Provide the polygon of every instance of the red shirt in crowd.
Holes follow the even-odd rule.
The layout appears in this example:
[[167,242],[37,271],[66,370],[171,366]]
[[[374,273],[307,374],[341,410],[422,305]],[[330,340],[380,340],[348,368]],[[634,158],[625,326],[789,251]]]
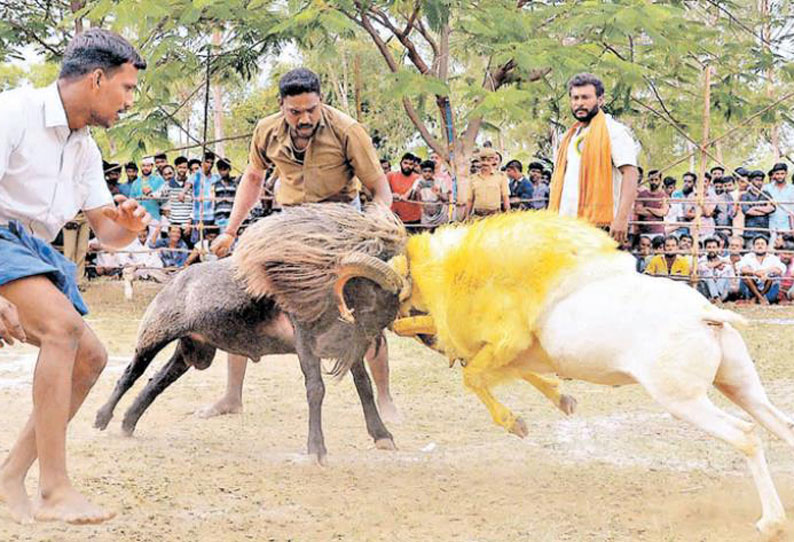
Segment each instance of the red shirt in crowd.
[[[392,171],[387,174],[387,178],[392,192],[395,196],[399,196],[403,198],[407,198],[415,182],[419,178],[419,174],[413,173],[408,176],[403,175],[401,171]],[[420,204],[403,201],[394,201],[391,208],[404,223],[420,222],[422,213]]]

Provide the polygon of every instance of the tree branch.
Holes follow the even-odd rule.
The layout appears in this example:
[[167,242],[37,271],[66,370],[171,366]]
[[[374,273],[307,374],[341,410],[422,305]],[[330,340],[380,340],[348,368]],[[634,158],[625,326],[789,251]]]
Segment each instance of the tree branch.
[[31,32],[23,26],[7,18],[6,22],[13,27],[26,35],[31,38],[55,56],[59,58],[63,56],[63,52],[56,49],[52,46],[48,44],[39,37],[35,32]]
[[[381,16],[374,18],[380,23],[386,27],[398,40],[406,50],[409,58],[419,71],[423,75],[430,73],[431,71],[427,64],[419,53],[414,43],[410,40],[408,36],[395,27],[384,13],[376,8],[370,7],[366,11]],[[360,6],[360,2],[356,2],[356,6]],[[359,7],[361,12],[363,8]]]
[[417,19],[416,23],[416,27],[420,34],[425,40],[431,48],[435,57],[439,56],[439,48],[438,44],[432,37],[424,25],[421,19]]

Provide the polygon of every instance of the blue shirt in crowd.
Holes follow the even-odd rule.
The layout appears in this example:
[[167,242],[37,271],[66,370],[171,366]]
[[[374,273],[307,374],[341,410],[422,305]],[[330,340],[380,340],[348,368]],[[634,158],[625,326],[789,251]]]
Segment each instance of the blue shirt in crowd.
[[195,173],[191,179],[193,191],[193,223],[205,222],[206,223],[214,221],[214,186],[220,179],[219,174],[212,174],[207,176],[200,170]]
[[[158,253],[163,263],[163,266],[167,268],[178,268],[184,265],[189,255],[187,243],[180,239],[175,250],[163,250]],[[165,239],[161,238],[156,241],[154,245],[149,244],[152,248],[159,249],[170,249],[170,244],[169,239]]]
[[[129,189],[128,197],[138,200],[151,216],[153,220],[159,221],[160,217],[160,200],[147,198],[156,198],[164,184],[164,180],[157,174],[152,174],[147,177],[139,176],[132,184]],[[144,189],[148,187],[152,191],[148,194],[144,196]]]

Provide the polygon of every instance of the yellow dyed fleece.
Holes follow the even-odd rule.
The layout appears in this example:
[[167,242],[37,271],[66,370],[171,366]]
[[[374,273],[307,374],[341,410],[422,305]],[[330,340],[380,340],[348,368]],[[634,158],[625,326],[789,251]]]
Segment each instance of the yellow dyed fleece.
[[446,226],[432,234],[426,233],[411,237],[405,247],[412,281],[411,304],[418,309],[428,312],[435,321],[439,343],[451,358],[472,359],[485,344],[494,346],[494,360],[499,365],[506,364],[532,344],[535,324],[550,292],[572,271],[595,258],[618,253],[615,242],[604,232],[577,219],[561,217],[549,212],[526,211],[496,215],[470,224]]

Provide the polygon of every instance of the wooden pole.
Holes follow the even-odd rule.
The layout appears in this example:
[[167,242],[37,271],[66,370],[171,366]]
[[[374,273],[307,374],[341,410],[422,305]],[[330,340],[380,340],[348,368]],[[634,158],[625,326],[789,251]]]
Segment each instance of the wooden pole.
[[707,60],[704,66],[704,96],[703,127],[702,142],[700,146],[700,160],[699,173],[696,185],[697,197],[696,213],[692,235],[693,239],[691,252],[693,264],[692,269],[692,283],[696,284],[698,280],[698,274],[697,270],[699,241],[702,218],[702,213],[705,196],[705,177],[707,162],[707,148],[709,144],[710,116],[710,96],[711,74],[711,67]]

